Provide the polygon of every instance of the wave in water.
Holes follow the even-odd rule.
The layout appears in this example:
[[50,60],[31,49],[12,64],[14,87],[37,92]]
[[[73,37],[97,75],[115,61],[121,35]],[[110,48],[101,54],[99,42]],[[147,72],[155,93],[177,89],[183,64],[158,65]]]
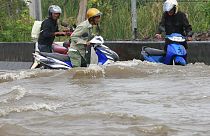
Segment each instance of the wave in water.
[[[31,120],[32,124],[27,124],[30,125],[34,125],[38,124],[46,126],[47,125],[48,126],[47,130],[53,129],[53,133],[55,134],[59,132],[60,132],[58,127],[55,131],[55,126],[65,126],[66,130],[62,130],[64,135],[65,134],[69,134],[73,132],[75,136],[76,135],[86,136],[87,135],[101,135],[105,136],[114,135],[140,135],[147,136],[151,135],[162,136],[166,136],[171,130],[168,126],[161,124],[157,123],[157,121],[146,117],[144,116],[140,116],[124,113],[114,113],[106,112],[102,113],[98,112],[97,113],[91,112],[90,113],[78,114],[71,114],[71,113],[59,116],[50,116],[41,118],[38,120]],[[81,128],[80,132],[77,130]],[[71,130],[71,132],[68,131]],[[50,132],[49,135],[51,134]]]
[[28,135],[33,136],[37,136],[41,134],[39,133],[38,133],[31,131],[31,130],[24,127],[20,125],[15,124],[5,123],[6,124],[1,124],[0,129],[0,135],[3,136],[18,136],[16,135],[23,136],[30,136]]
[[30,70],[14,71],[4,71],[2,72],[1,70],[0,77],[0,83],[12,81],[17,80],[32,78],[40,77],[51,76],[53,73],[54,75],[54,72],[50,70],[42,70],[39,69],[35,70]]
[[5,116],[11,113],[17,113],[24,112],[33,111],[44,110],[51,111],[55,111],[57,108],[62,107],[62,104],[58,104],[52,103],[51,104],[45,103],[33,103],[33,104],[21,106],[14,106],[6,107],[2,107],[2,109],[0,109],[0,116]]
[[6,103],[14,101],[19,100],[25,96],[27,92],[25,89],[19,86],[14,86],[13,88],[12,86],[12,91],[2,95],[0,95],[0,103]]
[[91,66],[88,68],[77,68],[71,69],[67,71],[66,76],[67,76],[74,79],[83,78],[143,78],[152,75],[160,75],[181,76],[201,76],[201,75],[205,76],[210,75],[210,68],[209,66],[202,63],[190,64],[186,66],[176,66],[160,64],[147,62],[143,62],[139,60],[134,60],[130,61],[125,61],[117,62],[106,66],[102,66],[94,65],[96,66]]
[[68,72],[64,74],[67,76],[68,74],[69,78],[75,79],[84,78],[127,78],[132,77],[130,78],[137,77],[144,77],[150,74],[151,71],[145,71],[141,68],[139,68],[139,65],[143,66],[144,65],[154,65],[152,64],[146,63],[139,60],[132,60],[134,61],[118,62],[106,66],[92,65],[91,65],[87,68],[74,68],[67,71]]
[[56,75],[69,76],[67,77],[72,79],[89,78],[139,78],[146,77],[152,75],[166,74],[175,75],[179,75],[183,76],[184,75],[188,76],[197,74],[210,75],[210,68],[209,66],[202,63],[190,64],[186,66],[176,66],[168,65],[153,63],[148,62],[139,60],[134,60],[130,61],[121,61],[105,66],[94,65],[90,65],[90,67],[86,68],[75,68],[68,70],[45,70],[41,69],[31,70],[20,71],[16,72],[17,71],[10,72],[12,71],[2,72],[0,74],[0,83],[5,82],[7,82],[17,80],[35,78],[43,77],[47,77]]

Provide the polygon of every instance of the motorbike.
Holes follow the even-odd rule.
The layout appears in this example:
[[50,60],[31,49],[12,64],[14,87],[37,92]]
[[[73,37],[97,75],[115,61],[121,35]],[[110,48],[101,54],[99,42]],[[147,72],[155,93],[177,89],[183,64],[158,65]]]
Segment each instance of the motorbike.
[[[37,68],[52,69],[71,69],[73,65],[72,65],[70,57],[66,54],[66,52],[68,49],[66,47],[65,51],[66,50],[65,52],[61,53],[56,53],[58,52],[53,53],[49,53],[36,51],[37,52],[33,53],[33,56],[35,60],[34,62],[37,63],[31,66],[31,69]],[[98,65],[106,65],[119,60],[119,58],[118,54],[103,44],[104,42],[103,38],[100,36],[96,36],[91,40],[90,41],[91,45],[97,55],[98,61]]]
[[186,55],[187,57],[187,52],[185,48],[182,44],[182,43],[186,41],[186,38],[180,34],[176,33],[172,33],[172,34],[166,36],[167,39],[170,40],[170,44],[167,45],[167,50],[166,52],[163,50],[153,48],[144,46],[142,47],[141,54],[143,56],[143,60],[150,61],[148,62],[162,63],[168,65],[180,65],[184,66],[187,64]]

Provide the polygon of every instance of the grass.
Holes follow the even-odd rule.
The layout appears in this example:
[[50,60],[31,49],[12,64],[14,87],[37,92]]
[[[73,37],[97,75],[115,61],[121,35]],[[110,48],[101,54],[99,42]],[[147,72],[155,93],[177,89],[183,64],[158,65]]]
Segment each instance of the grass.
[[[107,3],[104,0],[104,4],[105,3],[110,5],[111,9],[111,13],[107,14],[106,13],[102,16],[102,20],[100,25],[101,29],[101,35],[107,40],[132,40],[131,23],[130,0],[123,0],[107,1]],[[137,39],[148,39],[154,36],[158,25],[162,15],[162,2],[145,2],[140,0],[136,0],[138,1],[137,6],[137,30],[138,34]],[[179,2],[179,9],[184,12],[188,14],[189,21],[193,28],[193,32],[204,32],[210,30],[210,22],[209,20],[210,16],[208,7],[208,3],[210,6],[210,2],[191,2],[188,1],[184,2]],[[75,20],[78,12],[78,0],[69,0],[66,9],[67,17],[71,18],[70,23]],[[46,3],[42,5],[43,9],[47,9],[50,0],[42,0]],[[102,11],[106,11],[103,5],[97,7]],[[47,13],[42,13],[45,15]],[[49,4],[53,4],[52,2]]]

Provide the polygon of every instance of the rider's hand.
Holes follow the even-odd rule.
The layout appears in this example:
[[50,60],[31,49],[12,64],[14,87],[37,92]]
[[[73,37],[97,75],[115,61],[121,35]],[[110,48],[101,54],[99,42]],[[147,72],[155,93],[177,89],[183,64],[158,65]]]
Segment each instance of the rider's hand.
[[66,28],[65,29],[64,27],[63,32],[70,32],[70,29]]
[[68,34],[65,32],[55,32],[54,35],[57,36],[64,36]]
[[92,44],[89,42],[87,42],[86,45],[89,46]]
[[187,41],[192,41],[192,37],[187,37]]
[[66,33],[67,36],[72,36],[70,35],[74,32],[69,32],[71,31],[67,32]]
[[155,34],[155,38],[160,39],[158,40],[162,40],[163,39],[161,35],[162,34]]

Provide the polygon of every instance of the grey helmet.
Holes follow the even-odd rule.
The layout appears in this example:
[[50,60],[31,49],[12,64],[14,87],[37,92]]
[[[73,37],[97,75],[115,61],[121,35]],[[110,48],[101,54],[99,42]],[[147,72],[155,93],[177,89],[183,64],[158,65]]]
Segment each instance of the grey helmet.
[[62,11],[61,8],[59,6],[55,5],[51,5],[50,7],[49,5],[48,12],[49,16],[52,16],[52,13],[60,13],[61,15]]

